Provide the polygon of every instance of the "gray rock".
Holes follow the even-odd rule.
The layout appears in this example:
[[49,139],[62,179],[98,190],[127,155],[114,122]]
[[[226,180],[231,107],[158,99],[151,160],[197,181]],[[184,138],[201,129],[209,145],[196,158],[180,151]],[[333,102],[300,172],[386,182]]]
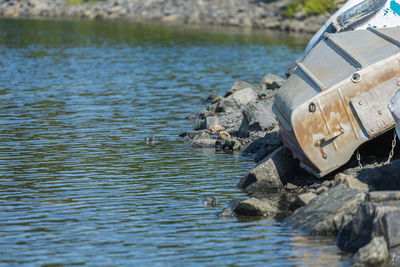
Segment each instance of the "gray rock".
[[220,213],[217,215],[221,218],[230,218],[235,216],[236,215],[232,210],[228,209],[225,209]]
[[215,148],[215,144],[216,140],[211,138],[212,137],[208,134],[204,132],[203,132],[199,135],[195,136],[190,144],[192,148]]
[[377,223],[377,227],[375,227],[379,233],[383,235],[385,238],[388,244],[389,248],[394,248],[399,246],[400,244],[400,210],[394,210],[396,211],[389,212],[382,217],[381,218]]
[[226,129],[230,129],[228,130],[232,132],[238,130],[241,122],[243,118],[243,115],[241,111],[239,110],[235,111],[233,111],[229,113],[220,113],[218,114],[219,120],[220,125]]
[[276,193],[283,190],[286,183],[294,178],[297,167],[297,164],[288,150],[283,147],[280,147],[272,153],[255,167],[248,172],[241,180],[238,185],[241,188],[249,194],[262,196],[271,193]]
[[309,204],[295,211],[292,215],[287,218],[286,222],[307,232],[313,235],[334,235],[337,233],[342,222],[342,217],[347,216],[353,216],[358,206],[365,200],[365,193],[355,189],[350,189],[343,185],[339,185],[320,195],[311,200]]
[[249,131],[263,131],[268,129],[272,129],[277,123],[276,117],[272,111],[273,100],[269,99],[264,101],[260,101],[250,105],[243,111],[243,119],[241,125],[239,129],[239,136],[243,137],[247,137],[249,135]]
[[388,222],[384,217],[384,216],[391,213],[396,212],[396,215],[400,210],[400,201],[388,201],[390,202],[374,203],[368,202],[364,203],[358,208],[354,217],[350,223],[341,227],[336,240],[339,247],[350,252],[354,252],[367,244],[376,236],[385,236],[388,231],[388,227],[384,224]]
[[339,173],[335,176],[334,181],[334,185],[344,184],[345,185],[349,188],[357,189],[365,192],[369,190],[369,189],[368,185],[362,182],[356,178],[352,177],[352,176],[341,173]]
[[217,108],[217,112],[225,112],[227,113],[241,109],[244,106],[248,104],[256,102],[258,98],[258,96],[254,90],[250,88],[245,88],[230,95],[219,102]]
[[393,201],[400,200],[400,191],[373,191],[368,194],[368,200],[371,202],[380,203],[378,202]]
[[201,124],[200,129],[205,129],[212,130],[219,126],[219,120],[217,116],[208,116],[203,120]]
[[191,147],[196,148],[200,148],[211,149],[215,148],[215,144],[216,140],[212,139],[195,139],[190,143]]
[[271,200],[264,198],[258,199],[253,197],[248,199],[240,201],[236,207],[232,210],[238,215],[247,216],[270,216],[274,215],[279,212],[279,210]]
[[251,89],[255,90],[255,87],[253,86],[249,83],[248,82],[242,81],[239,80],[239,81],[234,82],[233,86],[231,87],[225,95],[225,97],[227,97],[233,94],[238,91],[242,90],[243,89],[251,88]]
[[273,90],[277,89],[281,87],[285,81],[285,79],[279,76],[272,74],[269,73],[264,76],[259,86],[261,90]]
[[383,237],[374,237],[367,245],[359,249],[353,258],[354,262],[353,267],[369,266],[371,267],[376,266],[381,266],[389,262],[389,253],[386,241]]

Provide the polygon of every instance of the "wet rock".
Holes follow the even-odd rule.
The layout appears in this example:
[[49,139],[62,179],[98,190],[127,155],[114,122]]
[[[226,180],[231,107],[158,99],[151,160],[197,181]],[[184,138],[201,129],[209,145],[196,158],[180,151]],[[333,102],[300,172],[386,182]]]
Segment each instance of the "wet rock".
[[207,196],[204,199],[203,204],[207,206],[215,207],[217,205],[217,201],[215,197]]
[[308,193],[299,194],[296,199],[296,203],[298,207],[305,206],[303,205],[308,205],[311,201],[312,200],[318,195],[312,192],[306,192]]
[[368,202],[364,203],[358,208],[354,217],[347,225],[342,225],[342,226],[337,237],[337,245],[343,249],[350,252],[354,252],[366,245],[371,241],[373,237],[380,236],[384,236],[388,229],[385,225],[386,219],[382,219],[386,215],[394,212],[398,213],[400,210],[400,201],[388,201],[390,202],[374,203]]
[[350,189],[343,185],[339,185],[320,195],[311,200],[309,204],[295,211],[292,215],[287,218],[286,222],[307,232],[313,235],[334,235],[337,233],[342,222],[342,217],[346,216],[348,217],[352,217],[360,204],[365,200],[365,193],[355,189]]
[[280,147],[272,153],[255,167],[248,172],[241,180],[238,185],[241,188],[246,192],[253,195],[257,195],[261,196],[282,191],[284,188],[284,184],[293,179],[297,168],[296,162],[289,151],[285,147]]
[[369,190],[369,189],[368,185],[353,177],[342,173],[339,173],[335,176],[334,181],[334,185],[344,184],[345,185],[349,188],[357,189],[365,192]]
[[151,136],[149,137],[145,137],[144,141],[145,141],[146,144],[154,144],[162,141],[166,141],[166,139],[164,138],[159,137],[155,136]]
[[190,145],[194,148],[215,148],[215,144],[216,140],[211,138],[210,135],[209,135],[204,132],[194,137]]
[[276,117],[272,111],[273,100],[269,99],[270,100],[260,101],[250,105],[243,111],[243,119],[241,125],[239,129],[239,136],[243,137],[247,137],[249,135],[249,131],[263,131],[268,129],[272,129],[277,123]]
[[216,140],[212,139],[195,139],[190,143],[191,147],[196,148],[207,148],[211,149],[215,148],[215,144]]
[[236,216],[236,215],[232,210],[228,209],[225,209],[220,213],[217,215],[221,218],[230,218]]
[[187,120],[196,120],[197,116],[196,118],[196,115],[192,115],[194,114],[190,115],[189,115],[184,118]]
[[278,213],[279,210],[271,200],[265,198],[259,199],[253,197],[248,199],[240,201],[237,205],[233,210],[237,215],[248,216],[271,216],[277,213]]
[[208,130],[200,130],[198,131],[187,131],[180,134],[179,136],[182,137],[188,136],[190,138],[194,138],[194,137],[202,135],[202,136],[207,135],[205,136],[209,137]]
[[378,266],[382,266],[389,261],[389,253],[387,245],[385,239],[382,237],[374,237],[367,245],[359,249],[353,258],[354,262],[353,266],[358,267],[371,266],[369,267]]
[[224,112],[228,113],[242,108],[241,107],[251,103],[253,103],[257,101],[258,97],[256,93],[253,89],[249,88],[245,88],[230,95],[219,102],[217,108],[217,112]]
[[279,76],[272,74],[271,75],[270,73],[265,75],[259,85],[260,89],[263,90],[273,90],[277,89],[281,87],[285,81],[285,79]]
[[227,97],[233,94],[238,91],[249,88],[255,91],[255,87],[250,84],[250,83],[243,81],[239,80],[239,81],[234,82],[233,86],[231,87],[225,95],[225,97]]
[[217,140],[216,145],[216,151],[223,151],[227,153],[232,153],[233,151],[240,150],[241,146],[241,145],[240,141],[233,139],[226,139],[224,140]]

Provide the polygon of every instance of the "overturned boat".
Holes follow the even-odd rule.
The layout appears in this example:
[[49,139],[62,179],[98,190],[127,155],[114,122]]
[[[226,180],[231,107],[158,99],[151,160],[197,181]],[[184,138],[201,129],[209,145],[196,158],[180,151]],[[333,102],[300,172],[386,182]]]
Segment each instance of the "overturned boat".
[[300,161],[304,167],[317,176],[323,176],[345,164],[361,144],[380,135],[394,127],[394,121],[388,106],[390,100],[400,87],[400,27],[376,29],[371,27],[364,30],[347,31],[331,34],[325,33],[320,41],[297,63],[292,74],[276,94],[273,109],[278,118],[284,143]]

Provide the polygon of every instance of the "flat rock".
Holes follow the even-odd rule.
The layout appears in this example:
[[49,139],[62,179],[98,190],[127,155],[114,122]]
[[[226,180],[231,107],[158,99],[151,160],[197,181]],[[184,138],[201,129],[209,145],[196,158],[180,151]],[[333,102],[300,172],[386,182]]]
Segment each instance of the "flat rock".
[[264,198],[259,199],[253,197],[248,199],[240,201],[236,207],[232,210],[238,215],[247,216],[270,216],[274,215],[279,212],[279,210],[274,204],[271,200]]
[[386,242],[384,238],[380,236],[381,237],[375,237],[365,246],[359,249],[353,257],[354,262],[353,267],[375,266],[381,266],[388,262],[389,262],[389,251]]
[[273,193],[281,192],[284,188],[284,185],[289,181],[294,178],[297,167],[297,164],[290,153],[284,147],[280,147],[268,156],[255,167],[248,172],[240,181],[237,185],[246,192],[253,195],[264,196]]
[[347,216],[353,216],[358,206],[365,200],[365,193],[355,189],[350,189],[343,185],[339,185],[335,187],[311,200],[309,204],[297,210],[285,220],[289,224],[298,227],[307,232],[313,235],[335,235],[338,231],[342,221],[342,217]]

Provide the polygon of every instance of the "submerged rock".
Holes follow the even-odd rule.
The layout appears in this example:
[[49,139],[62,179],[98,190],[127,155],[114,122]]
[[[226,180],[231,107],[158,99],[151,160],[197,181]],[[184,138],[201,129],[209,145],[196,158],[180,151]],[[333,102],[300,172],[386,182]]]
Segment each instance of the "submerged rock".
[[313,235],[335,235],[339,230],[342,223],[343,217],[353,217],[357,207],[365,200],[365,193],[355,189],[350,189],[343,185],[339,185],[320,195],[311,200],[308,205],[298,209],[290,216],[285,220],[289,224],[298,227],[307,232]]
[[288,151],[284,147],[280,147],[272,153],[255,167],[248,172],[240,181],[238,185],[241,188],[246,192],[252,195],[256,195],[261,196],[282,191],[284,189],[284,185],[294,177],[297,167],[296,162]]
[[220,213],[217,215],[221,218],[230,218],[236,216],[236,215],[232,210],[228,209],[225,209]]
[[270,216],[274,215],[279,212],[279,210],[271,200],[264,198],[260,199],[252,197],[248,199],[238,202],[236,207],[233,208],[233,210],[237,215],[248,216]]
[[353,258],[354,262],[353,267],[366,267],[381,266],[388,262],[389,262],[389,253],[386,241],[383,237],[374,237],[367,245],[359,249]]

